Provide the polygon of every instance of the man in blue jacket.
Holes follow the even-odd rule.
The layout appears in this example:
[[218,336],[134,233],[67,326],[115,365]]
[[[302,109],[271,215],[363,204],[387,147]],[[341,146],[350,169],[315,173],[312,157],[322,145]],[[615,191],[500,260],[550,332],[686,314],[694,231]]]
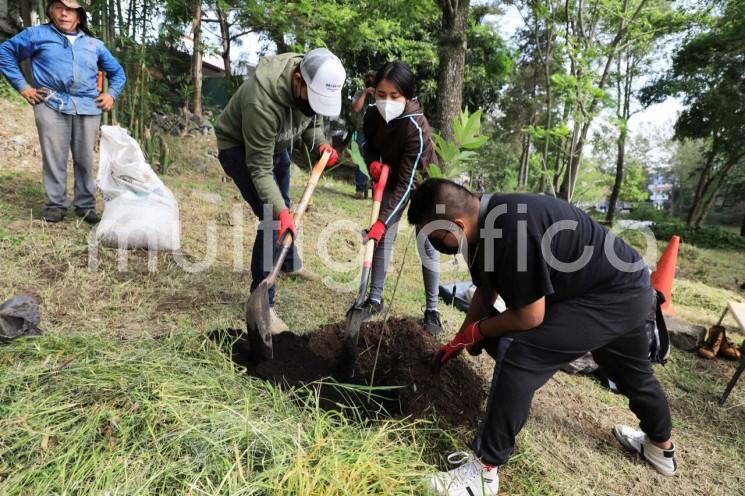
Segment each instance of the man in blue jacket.
[[[0,46],[0,71],[28,103],[33,105],[43,158],[43,181],[48,200],[44,207],[44,219],[49,222],[62,221],[69,205],[67,197],[67,164],[70,150],[73,158],[75,178],[74,205],[76,215],[92,225],[100,220],[96,213],[95,188],[93,172],[94,149],[102,113],[110,111],[124,87],[126,79],[123,69],[102,42],[91,35],[87,28],[87,15],[83,7],[74,0],[54,0],[48,4],[47,13],[50,23],[26,29]],[[98,93],[98,74],[99,68],[107,74],[110,84],[108,93]],[[33,84],[28,83],[21,72],[20,63],[27,59],[31,60]]]

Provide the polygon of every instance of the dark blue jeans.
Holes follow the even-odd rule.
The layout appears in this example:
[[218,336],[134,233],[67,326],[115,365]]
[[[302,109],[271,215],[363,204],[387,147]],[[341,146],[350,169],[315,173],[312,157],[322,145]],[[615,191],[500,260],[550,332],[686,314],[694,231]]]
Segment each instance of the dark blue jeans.
[[[264,217],[265,208],[256,190],[246,165],[244,147],[239,147],[219,151],[218,158],[225,172],[237,185],[243,197],[250,206],[253,212],[261,220],[252,251],[251,270],[252,279],[251,286],[251,293],[268,276],[279,251],[277,247],[278,235],[278,224],[271,208],[266,209],[271,215]],[[273,156],[273,174],[287,207],[290,207],[289,191],[290,187],[291,165],[289,152],[285,150]],[[302,262],[299,257],[295,246],[293,245],[282,267],[283,273],[298,270],[302,267]],[[274,306],[275,290],[272,286],[269,291],[270,304]],[[267,250],[271,250],[271,258],[272,264],[265,262],[265,254]],[[270,237],[264,235],[270,228],[272,232]]]
[[[368,187],[368,176],[363,173],[358,165],[355,171],[355,183],[357,192],[365,192]],[[355,133],[356,134],[355,139],[361,152],[364,146],[365,141],[365,137],[364,133],[360,130]]]

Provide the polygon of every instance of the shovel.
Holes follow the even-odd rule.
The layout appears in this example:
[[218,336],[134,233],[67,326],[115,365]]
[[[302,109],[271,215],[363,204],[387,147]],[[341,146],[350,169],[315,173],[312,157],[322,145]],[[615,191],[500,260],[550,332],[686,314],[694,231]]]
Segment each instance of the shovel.
[[[282,248],[270,274],[264,279],[249,297],[246,304],[247,341],[249,348],[249,352],[253,360],[257,361],[272,360],[273,353],[269,296],[268,291],[275,283],[279,271],[293,243],[292,235],[288,231],[281,240]],[[295,225],[299,228],[303,216],[320,177],[325,169],[330,156],[330,152],[325,152],[313,168],[304,193],[300,202],[294,214]]]
[[[365,318],[365,310],[363,306],[368,286],[375,246],[375,240],[370,239],[365,243],[359,290],[356,300],[346,314],[345,341],[344,355],[341,361],[341,372],[346,377],[352,377],[356,360],[359,331]],[[379,180],[374,186],[373,195],[373,204],[371,214],[371,224],[375,222],[379,216],[383,194],[390,170],[388,165],[383,165]]]

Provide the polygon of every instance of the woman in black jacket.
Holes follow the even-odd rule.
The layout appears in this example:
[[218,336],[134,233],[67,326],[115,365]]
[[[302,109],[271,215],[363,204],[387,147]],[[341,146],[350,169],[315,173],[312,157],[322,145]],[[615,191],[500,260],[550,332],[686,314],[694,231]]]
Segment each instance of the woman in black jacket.
[[[393,246],[397,235],[399,221],[417,184],[417,173],[424,172],[429,165],[438,161],[432,146],[431,131],[421,105],[415,96],[416,83],[409,66],[400,60],[385,64],[377,73],[375,80],[375,94],[376,106],[367,112],[364,123],[364,132],[366,139],[363,151],[373,181],[377,180],[384,164],[391,168],[383,199],[379,218],[367,232],[368,239],[375,239],[377,243],[373,261],[371,289],[366,304],[368,316],[380,313],[383,307],[382,292]],[[426,297],[426,305],[424,313],[424,325],[428,332],[436,336],[441,330],[441,322],[438,307],[439,279],[439,256],[425,236],[422,243],[417,244],[423,263],[422,267]]]

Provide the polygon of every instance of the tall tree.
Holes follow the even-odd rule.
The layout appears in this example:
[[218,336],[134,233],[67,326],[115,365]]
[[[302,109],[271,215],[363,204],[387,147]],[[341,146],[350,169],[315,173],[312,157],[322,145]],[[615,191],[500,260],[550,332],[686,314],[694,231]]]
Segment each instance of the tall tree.
[[220,29],[221,46],[222,48],[221,54],[226,77],[230,83],[232,80],[233,76],[232,72],[231,51],[232,41],[232,37],[230,29],[231,25],[229,21],[229,5],[223,0],[216,0],[215,10]]
[[598,6],[585,4],[584,0],[577,0],[574,11],[566,17],[570,28],[568,53],[571,61],[571,74],[575,82],[576,111],[574,113],[575,122],[572,143],[559,194],[562,198],[571,201],[589,131],[602,103],[607,96],[605,92],[614,62],[623,43],[627,41],[630,29],[638,20],[648,6],[649,0],[623,0],[604,3]]
[[615,214],[616,206],[625,178],[626,149],[628,134],[628,127],[630,118],[643,109],[637,102],[639,80],[650,74],[652,70],[651,66],[660,56],[658,43],[670,35],[686,29],[694,19],[691,15],[681,12],[673,12],[667,0],[651,0],[647,8],[639,17],[636,23],[629,27],[628,41],[621,46],[617,57],[616,70],[612,77],[615,81],[616,95],[615,121],[618,128],[618,136],[616,142],[615,178],[608,204],[606,223],[612,224]]
[[194,15],[192,23],[193,46],[192,61],[192,84],[193,88],[192,103],[192,112],[197,115],[202,115],[202,99],[203,73],[202,68],[203,64],[202,47],[202,4],[201,0],[195,0],[193,8]]
[[679,140],[699,139],[706,144],[703,162],[698,170],[698,176],[691,206],[686,219],[687,225],[697,227],[703,223],[722,187],[734,171],[745,166],[745,150],[742,146],[742,138],[745,134],[745,65],[742,60],[742,55],[745,51],[745,0],[728,0],[719,15],[703,25],[709,28],[685,43],[674,56],[672,68],[668,74],[646,89],[643,96],[647,104],[660,101],[671,95],[681,96],[687,108],[681,114],[675,126],[675,137]]
[[670,0],[604,0],[593,2],[582,0],[508,0],[518,9],[525,21],[525,28],[521,32],[521,39],[527,41],[527,49],[522,50],[524,67],[534,67],[533,71],[523,71],[523,75],[538,76],[525,88],[531,88],[530,96],[534,102],[528,121],[523,123],[522,157],[518,169],[518,188],[528,187],[529,154],[537,153],[540,158],[540,190],[551,193],[571,201],[579,173],[589,132],[598,116],[612,101],[608,93],[619,53],[633,42],[634,29],[649,12],[651,2],[671,5]]
[[469,12],[470,0],[438,0],[442,12],[441,29],[439,43],[439,56],[440,62],[437,89],[437,108],[434,120],[435,126],[439,127],[441,136],[448,141],[453,141],[453,120],[460,115],[462,108],[463,91],[465,64],[468,42]]

